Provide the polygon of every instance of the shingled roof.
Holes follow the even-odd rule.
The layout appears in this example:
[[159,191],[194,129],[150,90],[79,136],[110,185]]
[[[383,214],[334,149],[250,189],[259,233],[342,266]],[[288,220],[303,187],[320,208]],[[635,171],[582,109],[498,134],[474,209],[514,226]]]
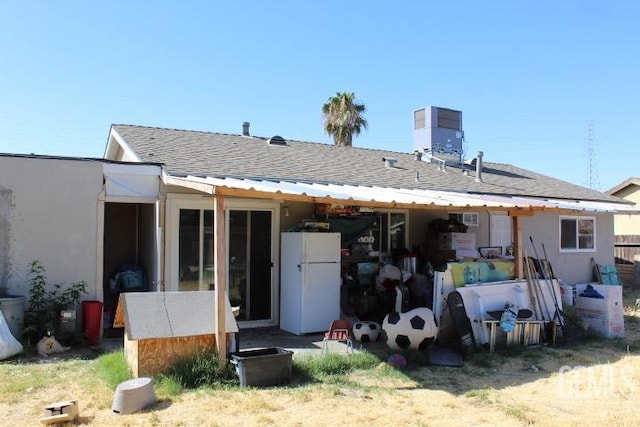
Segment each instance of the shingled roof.
[[[483,161],[482,182],[476,182],[474,169],[465,175],[461,166],[447,166],[444,171],[438,164],[415,160],[414,154],[356,147],[342,147],[329,144],[308,142],[287,139],[284,145],[267,143],[270,138],[117,124],[112,126],[112,130],[137,156],[139,161],[163,163],[168,174],[176,176],[226,177],[374,186],[393,188],[435,190],[494,195],[523,196],[552,199],[596,201],[626,203],[620,198],[507,164],[487,162],[488,152]],[[396,158],[395,167],[386,167],[383,158]]]

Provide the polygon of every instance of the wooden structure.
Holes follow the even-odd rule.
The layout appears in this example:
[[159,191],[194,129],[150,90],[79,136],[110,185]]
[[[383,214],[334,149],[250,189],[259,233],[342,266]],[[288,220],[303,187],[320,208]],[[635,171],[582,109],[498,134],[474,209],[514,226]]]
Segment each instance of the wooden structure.
[[615,235],[614,249],[615,251],[615,260],[617,264],[633,264],[635,256],[640,254],[640,235]]
[[[515,327],[514,331],[506,333],[506,346],[517,345],[521,345],[526,347],[539,345],[541,328],[546,322],[539,320],[517,320],[515,323]],[[482,323],[489,327],[489,352],[494,352],[495,348],[497,335],[500,328],[500,320],[482,320]]]
[[[134,377],[149,376],[164,372],[177,360],[207,350],[215,350],[220,341],[227,343],[226,336],[224,340],[217,340],[216,330],[220,330],[215,323],[216,303],[215,291],[200,291],[186,292],[138,292],[121,294],[114,323],[114,327],[124,327],[124,347],[125,357]],[[239,331],[232,313],[231,305],[226,297],[226,321],[223,327],[227,334]],[[222,355],[226,359],[226,350]]]
[[56,402],[45,407],[45,416],[39,420],[43,425],[59,425],[65,423],[70,423],[75,421],[79,414],[78,400],[70,400],[66,401]]
[[615,257],[616,267],[622,283],[624,286],[628,286],[635,290],[640,288],[640,235],[615,235]]

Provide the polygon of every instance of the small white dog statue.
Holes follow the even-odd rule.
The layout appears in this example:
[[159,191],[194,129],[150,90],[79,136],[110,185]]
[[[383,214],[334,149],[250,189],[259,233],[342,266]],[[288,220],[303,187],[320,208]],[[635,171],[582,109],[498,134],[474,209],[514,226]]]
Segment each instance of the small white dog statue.
[[51,354],[56,353],[62,352],[70,350],[71,347],[67,347],[62,345],[56,340],[54,336],[44,336],[37,344],[37,351],[40,356],[47,357]]

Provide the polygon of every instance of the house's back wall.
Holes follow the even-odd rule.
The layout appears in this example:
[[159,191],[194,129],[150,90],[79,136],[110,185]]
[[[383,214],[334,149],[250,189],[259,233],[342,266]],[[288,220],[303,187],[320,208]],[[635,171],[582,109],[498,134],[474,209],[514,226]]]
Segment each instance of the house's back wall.
[[529,256],[535,256],[530,240],[531,236],[538,252],[539,257],[544,258],[542,247],[543,243],[547,255],[547,259],[551,262],[555,275],[566,283],[571,284],[590,282],[592,277],[591,261],[592,257],[598,264],[614,264],[613,242],[614,236],[613,215],[584,215],[596,218],[596,252],[559,252],[559,214],[547,212],[528,217],[522,217],[522,229],[523,245]]
[[69,283],[83,280],[88,283],[89,298],[96,298],[97,202],[103,183],[102,163],[88,161],[0,156],[0,191],[3,195],[0,208],[0,263],[3,267],[0,271],[2,282],[11,294],[28,295],[28,289],[26,281],[27,265],[32,260],[38,260],[44,265],[49,283]]

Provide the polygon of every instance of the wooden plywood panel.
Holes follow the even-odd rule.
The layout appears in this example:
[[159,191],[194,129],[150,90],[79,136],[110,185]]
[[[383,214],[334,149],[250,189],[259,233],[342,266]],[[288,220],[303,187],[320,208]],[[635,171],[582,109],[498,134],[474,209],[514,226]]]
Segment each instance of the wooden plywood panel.
[[124,340],[124,352],[125,358],[132,373],[136,378],[138,375],[138,341],[129,339],[125,329]]
[[120,294],[119,297],[113,322],[113,327],[116,328],[121,328],[125,327],[124,310],[122,294]]
[[137,369],[133,373],[135,377],[146,376],[152,376],[166,371],[178,360],[203,351],[211,351],[215,350],[215,335],[210,334],[195,336],[139,340],[137,352]]

